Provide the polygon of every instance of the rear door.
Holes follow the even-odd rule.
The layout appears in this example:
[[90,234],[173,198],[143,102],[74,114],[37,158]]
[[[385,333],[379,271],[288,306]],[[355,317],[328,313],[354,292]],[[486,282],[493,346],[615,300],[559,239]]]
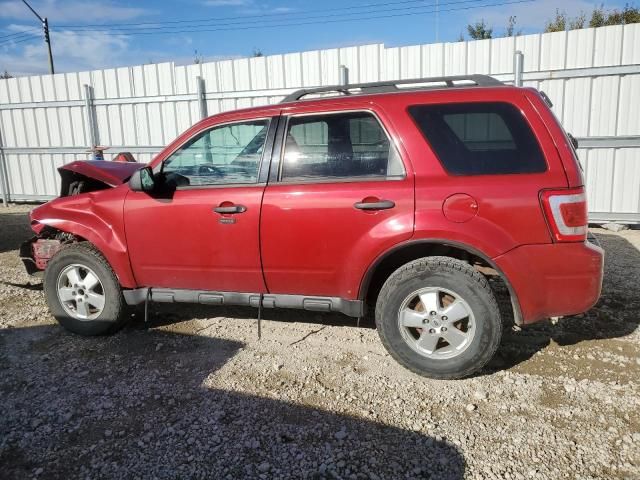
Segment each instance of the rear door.
[[318,107],[311,112],[301,107],[290,109],[280,122],[269,181],[263,200],[261,224],[261,243],[264,275],[270,293],[338,297],[348,299],[357,299],[359,285],[366,269],[379,254],[395,244],[411,237],[414,223],[414,177],[407,159],[394,140],[393,133],[383,122],[384,114],[367,103],[367,109],[346,112]]

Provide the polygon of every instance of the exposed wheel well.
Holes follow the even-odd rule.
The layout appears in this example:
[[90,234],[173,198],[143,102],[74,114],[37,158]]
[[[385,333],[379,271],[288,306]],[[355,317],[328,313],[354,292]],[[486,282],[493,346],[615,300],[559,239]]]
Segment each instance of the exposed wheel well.
[[500,305],[503,317],[507,316],[506,323],[521,324],[521,315],[516,296],[504,275],[491,264],[489,260],[465,247],[461,246],[429,241],[415,242],[393,250],[373,265],[367,274],[361,286],[360,299],[364,301],[368,309],[372,309],[376,302],[380,291],[384,283],[393,272],[403,265],[419,258],[433,256],[446,256],[462,260],[473,266],[483,274],[491,278],[492,289],[507,295],[512,307]]

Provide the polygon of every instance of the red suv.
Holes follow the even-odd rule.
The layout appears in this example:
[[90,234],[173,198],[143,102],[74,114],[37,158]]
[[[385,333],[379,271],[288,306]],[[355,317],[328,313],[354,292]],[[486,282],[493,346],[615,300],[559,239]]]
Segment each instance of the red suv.
[[372,312],[383,344],[396,360],[414,372],[434,378],[458,378],[479,370],[494,354],[501,339],[502,319],[488,276],[498,275],[508,287],[516,324],[584,312],[596,302],[601,292],[603,251],[587,241],[587,210],[583,178],[573,143],[552,114],[547,96],[533,89],[507,86],[488,76],[468,76],[355,85],[298,91],[279,104],[218,114],[199,122],[163,150],[149,165],[100,161],[77,162],[61,167],[61,197],[33,210],[30,223],[37,236],[22,245],[21,253],[30,274],[44,269],[44,289],[51,312],[63,326],[76,333],[93,335],[116,331],[126,319],[126,306],[150,301],[294,308],[359,316]]

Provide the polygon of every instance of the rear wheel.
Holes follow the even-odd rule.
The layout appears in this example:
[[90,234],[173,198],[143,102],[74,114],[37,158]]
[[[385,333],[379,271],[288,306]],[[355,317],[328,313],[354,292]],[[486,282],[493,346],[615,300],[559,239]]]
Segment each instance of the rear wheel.
[[410,262],[396,270],[384,284],[378,298],[376,308],[376,323],[382,342],[391,355],[402,365],[418,374],[431,378],[450,379],[468,376],[482,368],[493,356],[500,343],[502,327],[498,305],[487,280],[469,264],[449,257],[427,257]]
[[99,335],[114,332],[122,326],[126,319],[126,307],[120,286],[116,276],[101,253],[88,243],[77,243],[60,250],[48,263],[44,277],[44,291],[50,310],[59,323],[68,330],[81,335]]

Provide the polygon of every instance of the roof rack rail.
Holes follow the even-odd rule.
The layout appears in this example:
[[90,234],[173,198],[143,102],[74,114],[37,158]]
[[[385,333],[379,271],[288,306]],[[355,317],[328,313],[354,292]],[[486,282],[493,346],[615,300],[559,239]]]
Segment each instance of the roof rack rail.
[[[465,87],[469,84],[457,85],[453,82],[473,82],[477,86],[496,86],[505,85],[500,81],[488,75],[473,74],[475,75],[446,76],[440,77],[421,78],[405,80],[393,80],[377,82],[342,85],[338,85],[297,90],[284,98],[281,103],[287,103],[301,100],[305,96],[313,94],[336,92],[345,95],[350,95],[354,94],[351,90],[360,90],[360,94],[381,93],[388,93],[406,90],[419,90],[433,88],[441,88],[441,85],[427,86],[421,85],[427,83],[445,83],[447,88],[456,87]],[[420,86],[413,88],[399,88],[398,85],[410,85],[413,84],[421,84]]]

